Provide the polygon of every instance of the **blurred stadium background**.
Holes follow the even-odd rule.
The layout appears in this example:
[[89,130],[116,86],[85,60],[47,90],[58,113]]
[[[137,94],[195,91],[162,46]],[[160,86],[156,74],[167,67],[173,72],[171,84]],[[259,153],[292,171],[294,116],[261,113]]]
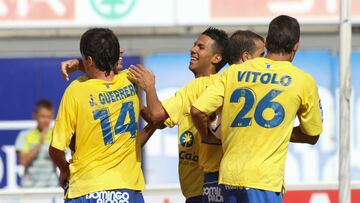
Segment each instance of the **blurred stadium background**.
[[[119,37],[121,47],[125,48],[124,66],[140,63],[153,70],[157,79],[157,89],[161,98],[169,97],[180,87],[192,80],[193,76],[188,69],[189,50],[199,33],[210,25],[224,29],[230,34],[237,29],[249,29],[258,33],[265,37],[268,24],[272,18],[280,14],[286,14],[297,17],[302,26],[301,49],[296,55],[294,63],[314,76],[319,86],[324,112],[324,131],[318,144],[314,146],[290,144],[287,161],[286,178],[287,193],[284,202],[325,203],[338,203],[337,191],[339,160],[339,72],[339,12],[340,0],[156,0],[0,0],[0,184],[0,202],[9,203],[38,202],[62,202],[62,191],[58,188],[23,190],[18,186],[23,169],[19,164],[15,153],[14,142],[19,131],[31,127],[35,127],[35,122],[30,119],[36,101],[41,98],[49,99],[58,107],[63,92],[68,84],[61,79],[59,62],[70,58],[79,57],[79,36],[89,27],[111,27]],[[184,202],[178,183],[177,129],[167,129],[155,133],[146,146],[144,152],[144,170],[148,187],[144,192],[146,202],[163,203],[171,203]],[[360,79],[360,0],[352,0],[352,18],[353,28],[351,64],[353,81],[351,133],[351,163],[352,203],[360,202]],[[70,78],[75,78],[81,73],[77,73]]]

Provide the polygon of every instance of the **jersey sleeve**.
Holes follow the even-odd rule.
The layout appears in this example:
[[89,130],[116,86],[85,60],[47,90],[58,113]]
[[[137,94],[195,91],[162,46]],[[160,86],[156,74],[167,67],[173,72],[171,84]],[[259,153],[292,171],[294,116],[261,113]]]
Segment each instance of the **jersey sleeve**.
[[177,124],[173,122],[170,118],[171,117],[167,118],[164,122],[164,123],[167,127],[172,128]]
[[165,110],[169,116],[169,118],[163,123],[168,127],[173,127],[178,124],[179,121],[181,117],[184,113],[186,106],[190,105],[188,101],[186,93],[186,86],[176,92],[175,95],[161,102]]
[[224,100],[225,90],[226,79],[227,71],[225,71],[215,80],[213,84],[209,86],[199,98],[193,103],[193,107],[206,114],[209,115],[214,112],[221,106],[222,106]]
[[300,127],[302,132],[310,136],[319,136],[322,131],[322,110],[321,103],[318,92],[318,89],[314,80],[311,77],[311,80],[307,80],[310,82],[307,82],[308,86],[304,88],[303,93],[301,105],[300,107],[297,115],[299,119],[300,123]]
[[58,149],[63,151],[69,146],[71,139],[75,132],[76,126],[77,114],[78,108],[76,100],[74,91],[71,91],[70,85],[66,90],[62,98],[56,119],[53,131],[52,141],[51,142],[51,146]]

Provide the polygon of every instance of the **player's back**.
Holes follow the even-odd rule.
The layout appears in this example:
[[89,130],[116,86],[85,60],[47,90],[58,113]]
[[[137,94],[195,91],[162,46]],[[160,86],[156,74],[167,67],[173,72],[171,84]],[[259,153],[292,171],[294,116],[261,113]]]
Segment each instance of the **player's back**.
[[[224,154],[220,169],[221,173],[220,182],[224,184],[250,187],[279,192],[283,184],[284,170],[286,158],[287,148],[294,125],[294,120],[297,114],[301,117],[303,130],[310,135],[318,135],[321,131],[320,110],[318,106],[319,99],[316,84],[312,77],[308,74],[285,61],[275,61],[265,58],[258,58],[231,67],[225,72],[223,80],[225,85],[224,103],[222,114],[227,115],[222,118],[222,139]],[[316,111],[308,111],[315,106]]]
[[[107,81],[95,79],[88,79],[84,77],[80,77],[69,86],[64,94],[62,103],[63,109],[59,108],[59,113],[65,110],[66,106],[71,106],[72,113],[64,113],[68,118],[63,119],[58,117],[56,122],[63,124],[66,123],[63,127],[58,126],[57,134],[65,132],[70,133],[66,128],[72,129],[76,136],[75,152],[73,155],[73,161],[70,165],[71,176],[69,187],[69,198],[76,197],[93,192],[98,191],[124,188],[136,190],[142,190],[144,186],[144,182],[141,167],[141,158],[140,147],[136,142],[137,125],[139,114],[139,99],[135,87],[126,77],[127,71],[123,71],[115,75],[113,81]],[[65,96],[68,100],[64,101]]]

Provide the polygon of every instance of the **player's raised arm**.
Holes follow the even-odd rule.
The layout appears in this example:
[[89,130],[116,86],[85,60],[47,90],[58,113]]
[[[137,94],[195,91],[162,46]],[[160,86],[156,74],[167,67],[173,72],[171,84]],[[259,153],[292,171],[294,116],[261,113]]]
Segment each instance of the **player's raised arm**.
[[79,57],[78,59],[72,59],[61,62],[61,73],[64,80],[68,81],[69,79],[69,74],[70,74],[78,70],[84,72],[84,69],[82,61]]
[[156,126],[149,124],[147,124],[142,130],[138,132],[137,137],[137,141],[140,142],[142,148],[144,146],[156,130],[157,129],[162,129],[166,127],[164,124],[159,125],[161,126]]
[[[68,81],[69,79],[69,74],[70,74],[78,70],[84,72],[85,72],[84,66],[81,58],[76,58],[78,59],[72,59],[61,62],[61,73],[64,80]],[[123,55],[125,51],[124,48],[120,48],[119,58],[118,63],[116,70],[116,72],[122,71],[121,70],[123,66]]]
[[130,69],[131,74],[128,75],[128,79],[132,82],[136,84],[140,87],[146,92],[146,96],[147,106],[149,117],[149,121],[154,125],[158,125],[164,123],[164,122],[168,116],[166,112],[158,98],[156,93],[155,82],[155,78],[154,74],[143,66],[139,64],[138,65],[134,65],[130,66],[129,71]]
[[208,122],[208,118],[209,116],[201,111],[194,107],[192,107],[191,110],[191,116],[194,124],[200,134],[202,138],[202,142],[210,144],[221,144],[221,140],[217,138],[213,134],[209,132]]
[[151,123],[151,119],[150,121],[151,116],[149,108],[145,106],[141,106],[140,111],[140,115],[147,123]]
[[218,144],[222,142],[218,139],[211,133],[209,133],[208,123],[209,119],[209,115],[215,112],[219,107],[223,105],[224,99],[223,101],[224,90],[225,92],[223,81],[224,74],[218,80],[214,82],[214,84],[207,88],[203,94],[194,102],[191,108],[191,116],[194,124],[198,131],[199,131],[202,138],[202,142],[213,144]]

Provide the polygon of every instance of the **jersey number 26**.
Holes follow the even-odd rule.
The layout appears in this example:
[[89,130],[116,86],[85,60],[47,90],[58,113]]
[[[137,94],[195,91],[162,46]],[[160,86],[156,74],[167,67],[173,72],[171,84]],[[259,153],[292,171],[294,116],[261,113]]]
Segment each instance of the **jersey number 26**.
[[[271,89],[259,102],[255,108],[254,118],[257,124],[265,128],[273,128],[281,124],[284,119],[285,113],[283,106],[279,103],[272,100],[283,92],[279,90]],[[253,108],[255,102],[256,94],[252,89],[248,88],[241,88],[234,90],[229,101],[232,103],[238,103],[240,98],[244,97],[245,103],[235,118],[230,127],[245,127],[251,125],[252,117],[245,117],[248,112]],[[268,120],[263,117],[263,112],[270,107],[274,112],[274,116],[272,119]]]

